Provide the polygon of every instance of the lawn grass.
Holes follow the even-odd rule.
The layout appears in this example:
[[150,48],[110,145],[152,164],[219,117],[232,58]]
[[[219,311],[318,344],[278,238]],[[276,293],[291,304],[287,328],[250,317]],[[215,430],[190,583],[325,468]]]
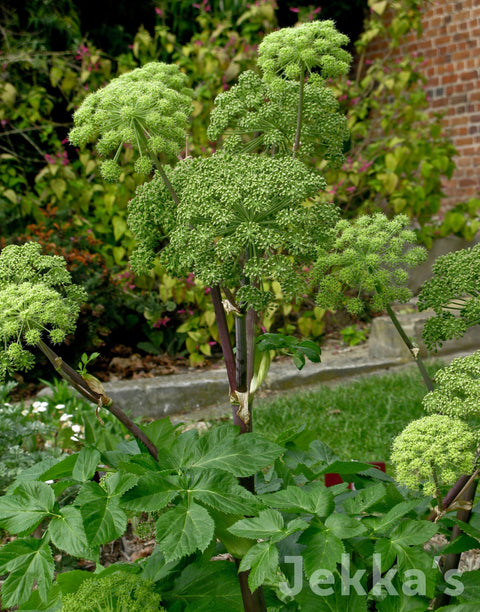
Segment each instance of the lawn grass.
[[[409,422],[424,415],[421,402],[427,390],[416,368],[409,368],[395,373],[371,375],[356,381],[346,381],[333,385],[323,385],[313,390],[284,394],[274,399],[256,401],[254,411],[254,430],[265,435],[273,440],[288,428],[305,424],[302,443],[319,438],[332,448],[342,460],[356,459],[362,461],[389,461],[391,441]],[[437,364],[428,369],[431,376],[441,366]]]

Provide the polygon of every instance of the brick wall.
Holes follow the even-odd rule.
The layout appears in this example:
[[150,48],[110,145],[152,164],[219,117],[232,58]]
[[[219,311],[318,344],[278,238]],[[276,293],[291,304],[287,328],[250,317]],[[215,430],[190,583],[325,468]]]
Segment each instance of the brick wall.
[[[456,159],[457,168],[451,180],[445,182],[444,189],[446,196],[445,207],[478,195],[480,191],[480,0],[437,0],[427,6],[422,19],[423,33],[421,39],[411,34],[405,45],[409,52],[417,52],[425,58],[422,68],[427,78],[427,87],[431,102],[431,110],[446,113],[443,122],[452,141],[458,152]],[[380,53],[381,46],[377,43],[369,48],[369,54],[373,57]]]

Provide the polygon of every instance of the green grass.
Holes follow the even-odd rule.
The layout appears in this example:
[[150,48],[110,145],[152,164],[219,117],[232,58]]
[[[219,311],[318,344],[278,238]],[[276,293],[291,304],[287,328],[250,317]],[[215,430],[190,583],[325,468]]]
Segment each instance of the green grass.
[[[415,368],[395,373],[368,376],[360,380],[339,383],[334,386],[323,385],[314,390],[286,394],[271,400],[256,400],[254,411],[254,429],[273,440],[288,428],[305,424],[302,440],[303,444],[315,439],[320,439],[332,448],[339,457],[345,460],[354,459],[362,461],[389,461],[391,441],[409,422],[424,415],[421,402],[427,391],[418,372]],[[429,367],[431,377],[440,366]]]

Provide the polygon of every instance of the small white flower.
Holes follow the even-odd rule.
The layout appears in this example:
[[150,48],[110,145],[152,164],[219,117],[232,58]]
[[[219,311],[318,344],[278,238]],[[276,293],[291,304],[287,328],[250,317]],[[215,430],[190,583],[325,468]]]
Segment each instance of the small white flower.
[[47,484],[53,484],[54,482],[54,480],[48,480],[44,482]]
[[75,425],[72,425],[72,429],[74,433],[80,433],[82,430],[82,426],[77,424],[73,424]]
[[78,437],[76,436],[71,436],[70,438],[71,440],[76,442],[79,441],[80,441]]
[[24,416],[25,416],[29,415],[29,411],[27,409],[23,409],[25,410],[22,410],[21,414]]
[[58,404],[54,407],[58,410],[61,410],[65,408],[65,405],[63,404]]
[[34,405],[32,411],[33,414],[43,413],[43,412],[47,411],[48,405],[48,404],[45,405],[41,404],[37,406]]
[[5,402],[4,405],[6,407],[12,407],[12,404],[8,403],[10,402]]
[[67,421],[73,417],[73,415],[64,413],[66,414],[62,414],[60,418],[60,421],[64,422]]

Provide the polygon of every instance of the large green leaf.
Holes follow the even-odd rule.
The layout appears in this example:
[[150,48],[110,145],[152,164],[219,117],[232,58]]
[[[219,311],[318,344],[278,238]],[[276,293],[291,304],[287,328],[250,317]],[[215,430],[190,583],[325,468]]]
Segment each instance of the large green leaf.
[[475,527],[470,524],[453,517],[446,517],[441,521],[450,526],[456,525],[460,528],[462,532],[475,539],[480,543],[480,529]]
[[379,538],[375,543],[374,550],[375,554],[380,555],[381,563],[381,568],[382,572],[388,571],[392,566],[395,561],[397,554],[397,550],[393,545],[390,539],[386,538]]
[[53,510],[55,502],[55,497],[53,491],[50,486],[42,482],[34,481],[26,481],[20,483],[14,490],[14,494],[4,496],[0,498],[0,526],[4,528],[11,533],[18,534],[27,534],[34,530],[43,519],[51,514]]
[[24,603],[30,598],[34,584],[36,583],[39,595],[42,600],[46,600],[48,590],[51,586],[54,572],[54,562],[50,547],[46,541],[33,538],[25,538],[8,543],[0,549],[0,574],[9,573],[1,588],[2,605],[7,608]]
[[478,612],[480,603],[465,603],[463,604],[456,604],[442,607],[438,609],[438,612]]
[[100,452],[92,447],[85,447],[78,453],[78,457],[72,472],[72,477],[76,480],[83,482],[90,481],[95,472],[100,459]]
[[88,550],[88,544],[81,513],[79,509],[73,506],[65,506],[60,510],[59,514],[52,519],[49,524],[48,533],[55,546],[73,556],[91,559],[95,557],[94,553]]
[[279,558],[279,554],[276,546],[270,542],[263,541],[256,544],[249,549],[243,558],[239,567],[239,571],[245,571],[250,570],[248,578],[248,584],[252,592],[260,586],[267,580],[275,580]]
[[361,490],[353,497],[346,500],[343,505],[344,509],[350,514],[363,514],[370,508],[376,504],[384,498],[386,494],[386,487],[381,483],[377,483]]
[[334,505],[333,494],[321,484],[309,487],[290,486],[283,490],[262,496],[261,499],[268,505],[286,512],[301,512],[310,514],[314,514],[320,517],[325,517],[333,511]]
[[80,507],[88,543],[92,547],[112,541],[123,535],[127,525],[127,518],[125,513],[119,506],[119,498],[116,494],[112,496],[95,482],[87,482],[81,488],[75,500],[75,505]]
[[376,532],[383,533],[390,531],[391,528],[398,523],[398,520],[410,512],[421,503],[421,500],[414,499],[414,500],[403,501],[397,504],[382,517],[365,519],[363,522]]
[[175,428],[172,424],[170,418],[166,417],[152,422],[146,425],[142,425],[142,429],[155,446],[160,449],[165,449],[171,447],[175,439]]
[[167,562],[173,561],[190,554],[197,550],[204,551],[214,536],[214,522],[207,510],[198,504],[192,503],[182,503],[161,515],[156,523],[156,536],[157,544],[162,551]]
[[201,449],[206,451],[196,459],[191,461],[189,467],[216,469],[227,471],[239,477],[246,477],[251,475],[273,463],[284,451],[281,447],[254,433],[249,433],[227,438],[209,448]]
[[[418,546],[412,547],[397,544],[396,546],[398,553],[397,557],[398,563],[399,574],[404,575],[408,571],[409,581],[414,583],[418,574],[420,583],[425,582],[423,592],[419,593],[431,598],[434,594],[436,584],[442,575],[434,565],[432,557],[426,552]],[[410,588],[416,588],[415,585]]]
[[302,533],[298,541],[307,547],[303,552],[305,572],[309,578],[318,569],[325,569],[333,572],[336,568],[337,563],[341,562],[345,549],[342,540],[334,534],[332,530],[328,529],[316,519],[307,530]]
[[359,461],[343,461],[337,460],[320,470],[319,474],[332,473],[337,473],[341,475],[348,475],[357,474],[363,472],[372,468],[370,464],[358,462]]
[[201,610],[213,610],[235,612],[244,612],[236,567],[234,563],[223,561],[210,561],[189,564],[175,581],[172,591],[164,595],[165,603],[168,610],[176,603],[180,603],[190,612]]
[[[332,572],[335,581],[332,585],[330,580],[324,583],[317,583],[315,575],[310,582],[305,582],[302,590],[299,594],[295,596],[295,602],[299,604],[302,611],[313,612],[367,612],[367,597],[356,592],[355,588],[351,588],[348,596],[342,594],[340,577],[337,572]],[[322,573],[319,579],[325,579],[326,575]],[[323,568],[325,566],[319,565],[317,569]]]
[[276,535],[283,532],[284,528],[284,521],[282,515],[276,510],[268,509],[261,512],[258,517],[248,518],[243,519],[237,522],[227,530],[236,536],[254,539],[265,539]]
[[423,544],[429,540],[438,532],[438,525],[427,521],[423,521],[408,519],[404,519],[394,528],[390,534],[390,538],[394,546],[401,545],[418,545]]
[[341,513],[335,513],[328,516],[325,522],[325,527],[333,532],[338,538],[343,539],[360,536],[365,533],[366,527],[358,520]]
[[188,493],[197,501],[207,505],[221,512],[228,514],[253,514],[258,510],[259,504],[257,498],[243,487],[238,484],[238,480],[230,473],[204,469],[193,471],[191,478],[188,484]]
[[177,497],[180,492],[181,488],[178,477],[166,475],[159,473],[147,473],[139,478],[138,483],[124,494],[121,501],[121,506],[127,509],[142,512],[151,512],[160,510]]

